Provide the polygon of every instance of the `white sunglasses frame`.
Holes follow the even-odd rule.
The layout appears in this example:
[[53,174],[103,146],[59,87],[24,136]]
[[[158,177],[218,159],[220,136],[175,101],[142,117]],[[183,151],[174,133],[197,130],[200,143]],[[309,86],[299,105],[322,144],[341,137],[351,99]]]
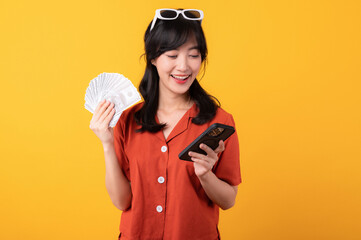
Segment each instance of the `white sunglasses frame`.
[[[162,9],[157,9],[155,12],[155,16],[154,16],[150,30],[150,32],[153,28],[157,19],[166,20],[173,20],[179,17],[180,12],[184,18],[190,20],[200,20],[200,24],[201,23],[204,16],[204,14],[202,10],[196,9],[186,9],[180,10],[164,8]],[[165,10],[168,10],[176,12],[177,15],[173,18],[165,18],[161,16],[160,12]],[[198,18],[191,18],[187,17],[184,13],[186,11],[196,11],[200,13],[200,17]]]

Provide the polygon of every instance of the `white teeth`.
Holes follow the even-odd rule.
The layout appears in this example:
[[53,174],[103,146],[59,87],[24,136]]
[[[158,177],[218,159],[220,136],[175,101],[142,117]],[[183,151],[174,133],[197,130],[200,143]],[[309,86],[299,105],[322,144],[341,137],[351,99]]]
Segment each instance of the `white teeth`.
[[171,76],[177,79],[179,79],[183,80],[189,77],[190,75],[184,77],[180,77],[172,75]]

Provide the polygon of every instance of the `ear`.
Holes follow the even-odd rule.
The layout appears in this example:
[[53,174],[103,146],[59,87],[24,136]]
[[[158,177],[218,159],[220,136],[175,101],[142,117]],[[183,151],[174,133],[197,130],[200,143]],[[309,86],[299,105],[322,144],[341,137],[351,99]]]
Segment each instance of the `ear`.
[[150,61],[152,62],[151,63],[155,66],[156,66],[156,63],[154,59]]

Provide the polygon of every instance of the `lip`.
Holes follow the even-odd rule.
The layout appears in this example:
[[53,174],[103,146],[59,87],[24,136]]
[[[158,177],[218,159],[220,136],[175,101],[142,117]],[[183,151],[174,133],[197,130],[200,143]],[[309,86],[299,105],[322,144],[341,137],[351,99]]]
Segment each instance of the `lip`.
[[179,77],[183,77],[191,75],[189,74],[184,74],[186,75],[182,74],[184,75],[172,74],[171,75]]
[[[171,74],[171,76],[175,81],[175,82],[179,84],[183,84],[187,82],[187,81],[191,76],[191,74],[187,75],[179,75]],[[174,78],[173,76],[180,77],[184,77],[188,76],[187,78],[183,80]]]

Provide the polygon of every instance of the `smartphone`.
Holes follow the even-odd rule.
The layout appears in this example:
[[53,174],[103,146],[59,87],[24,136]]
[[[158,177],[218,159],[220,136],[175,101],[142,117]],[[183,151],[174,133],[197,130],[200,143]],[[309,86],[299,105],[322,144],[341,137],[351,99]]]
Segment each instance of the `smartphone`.
[[205,144],[214,150],[218,147],[220,139],[224,141],[229,137],[235,132],[235,129],[231,126],[218,123],[214,123],[181,152],[178,156],[181,160],[192,161],[190,156],[188,154],[189,151],[195,152],[203,154],[208,154],[206,152],[199,148],[199,146],[201,143]]

